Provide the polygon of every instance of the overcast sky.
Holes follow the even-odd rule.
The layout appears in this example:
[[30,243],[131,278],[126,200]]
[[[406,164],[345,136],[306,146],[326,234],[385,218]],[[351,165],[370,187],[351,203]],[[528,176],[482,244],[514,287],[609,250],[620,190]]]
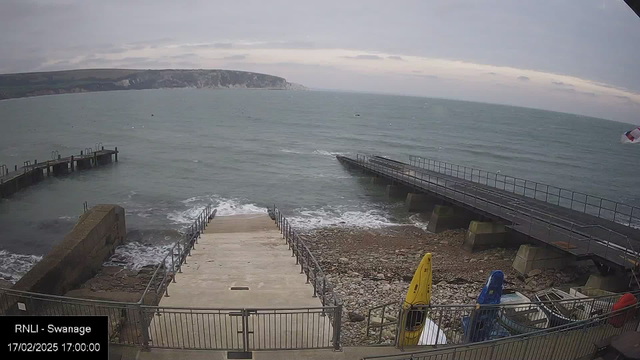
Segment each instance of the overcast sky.
[[531,1],[509,0],[376,1],[368,0],[277,1],[101,0],[0,0],[0,73],[86,68],[219,68],[255,71],[278,75],[312,88],[383,92],[510,104],[583,114],[640,124],[640,19],[622,0],[543,0]]

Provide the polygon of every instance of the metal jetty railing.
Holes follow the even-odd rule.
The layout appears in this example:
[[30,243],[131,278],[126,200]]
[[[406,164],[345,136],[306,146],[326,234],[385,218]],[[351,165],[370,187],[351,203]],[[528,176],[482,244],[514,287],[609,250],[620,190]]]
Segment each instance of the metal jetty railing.
[[342,161],[354,163],[372,173],[390,178],[400,184],[436,195],[463,207],[511,222],[510,227],[517,231],[579,257],[588,258],[595,255],[600,259],[627,268],[634,268],[638,262],[640,253],[635,250],[628,236],[609,229],[598,231],[587,230],[591,226],[576,222],[569,218],[563,218],[531,208],[524,207],[510,199],[505,200],[499,193],[490,192],[470,186],[468,182],[422,169],[403,163],[374,156],[358,155],[353,159],[339,156]]
[[[369,340],[378,344],[384,344],[383,331],[387,329],[393,336],[393,342],[389,343],[401,348],[405,346],[405,334],[410,328],[423,323],[427,333],[433,334],[425,344],[433,347],[456,345],[489,340],[498,337],[508,337],[521,332],[530,332],[558,327],[569,323],[587,319],[610,313],[614,303],[624,294],[614,294],[603,296],[550,301],[495,305],[477,305],[471,304],[459,305],[436,304],[405,307],[399,302],[392,302],[369,308],[366,333]],[[522,318],[522,324],[512,323],[509,319],[515,316]],[[640,296],[640,291],[630,293],[636,297]],[[507,325],[500,325],[501,321]]]
[[395,360],[460,360],[466,359],[483,360],[497,360],[501,359],[520,360],[548,359],[565,360],[574,360],[595,354],[601,341],[622,333],[636,331],[638,327],[640,304],[636,304],[631,306],[591,318],[567,324],[550,329],[544,329],[514,336],[486,341],[421,350],[414,350],[401,354],[394,355],[366,357],[362,360],[382,359]]
[[410,156],[410,165],[424,169],[455,177],[509,192],[570,209],[629,226],[640,226],[640,208],[600,197],[558,187],[539,182],[482,170],[417,156]]

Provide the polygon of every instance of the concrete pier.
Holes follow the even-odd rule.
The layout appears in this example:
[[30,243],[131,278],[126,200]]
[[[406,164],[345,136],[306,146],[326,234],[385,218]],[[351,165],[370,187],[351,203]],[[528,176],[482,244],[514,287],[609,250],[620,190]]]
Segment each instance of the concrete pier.
[[391,181],[388,179],[381,177],[371,177],[371,183],[373,184],[386,185],[391,184]]
[[52,152],[51,160],[39,163],[36,159],[32,164],[31,161],[25,161],[22,167],[14,166],[14,171],[9,171],[8,167],[4,165],[0,166],[0,198],[8,197],[18,191],[43,180],[47,176],[60,176],[68,174],[77,170],[86,170],[101,165],[111,164],[113,156],[118,162],[118,152],[117,147],[113,150],[106,150],[102,147],[100,150],[92,151],[90,148],[80,152],[80,155],[74,155],[63,158],[58,155],[56,151]]
[[468,227],[472,219],[472,215],[462,209],[449,206],[435,205],[428,226],[428,230],[434,233],[438,233],[446,230],[464,228]]
[[435,202],[429,195],[420,193],[408,193],[405,202],[405,209],[409,212],[419,212],[430,211],[433,207]]
[[505,241],[507,234],[504,224],[489,222],[471,221],[463,244],[463,248],[468,251],[472,252],[503,245]]
[[406,198],[407,194],[410,193],[408,189],[402,186],[398,185],[387,185],[386,190],[386,196],[389,198]]
[[549,248],[544,248],[531,245],[521,245],[515,258],[512,267],[521,274],[526,274],[535,269],[561,269],[567,266],[574,265],[576,262],[572,257],[560,251]]

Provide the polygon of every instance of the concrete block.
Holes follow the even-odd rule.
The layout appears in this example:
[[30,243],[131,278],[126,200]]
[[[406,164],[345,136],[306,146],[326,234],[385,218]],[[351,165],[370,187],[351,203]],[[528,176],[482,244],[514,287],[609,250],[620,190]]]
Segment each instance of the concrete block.
[[97,205],[92,208],[81,217],[71,232],[14,285],[13,289],[19,290],[61,295],[90,278],[101,268],[102,264],[113,252],[126,236],[125,213],[122,207],[115,205]]
[[628,278],[625,276],[620,276],[612,275],[604,276],[597,274],[591,274],[585,286],[585,287],[595,289],[603,290],[611,292],[622,292],[627,290],[628,286]]
[[502,245],[506,238],[507,233],[503,224],[489,222],[471,221],[463,245],[464,249],[472,252]]
[[567,266],[575,265],[576,261],[568,254],[549,248],[544,248],[531,245],[521,245],[512,266],[515,270],[522,274],[526,274],[533,269],[561,269]]
[[428,229],[430,232],[437,233],[447,230],[452,229],[467,228],[472,219],[470,214],[463,210],[451,206],[435,205],[428,225]]
[[398,185],[387,185],[386,190],[386,194],[387,198],[399,198],[406,197],[409,192],[409,191],[406,187]]
[[430,196],[425,194],[415,193],[408,193],[405,202],[405,209],[410,212],[416,212],[427,211],[433,208],[434,204]]

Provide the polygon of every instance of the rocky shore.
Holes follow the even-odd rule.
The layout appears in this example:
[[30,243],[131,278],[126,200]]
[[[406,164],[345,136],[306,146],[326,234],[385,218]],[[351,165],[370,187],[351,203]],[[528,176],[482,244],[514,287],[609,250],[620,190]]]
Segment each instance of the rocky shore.
[[[339,227],[318,229],[306,232],[301,235],[335,287],[335,291],[343,302],[343,342],[344,346],[372,344],[376,339],[368,338],[366,332],[368,310],[373,307],[389,303],[393,303],[386,312],[385,322],[394,320],[418,264],[423,255],[428,252],[432,252],[433,283],[431,304],[468,304],[473,303],[491,270],[502,270],[505,275],[505,288],[511,288],[530,296],[536,291],[553,286],[566,287],[584,283],[590,268],[572,268],[561,271],[543,271],[535,270],[526,276],[519,275],[511,266],[518,249],[497,248],[471,253],[461,249],[466,230],[450,230],[435,235],[413,226],[394,226],[377,229],[364,229]],[[383,331],[382,343],[391,343],[393,339],[392,327]],[[370,319],[375,322],[381,319]]]
[[[146,266],[138,270],[130,270],[115,266],[103,266],[95,276],[65,295],[74,297],[125,302],[138,302],[152,278],[155,270],[156,266]],[[164,287],[160,287],[162,280],[162,270],[161,274],[155,278],[145,299],[145,304],[150,305],[157,305],[162,297]],[[159,296],[156,296],[156,291],[160,286]]]

